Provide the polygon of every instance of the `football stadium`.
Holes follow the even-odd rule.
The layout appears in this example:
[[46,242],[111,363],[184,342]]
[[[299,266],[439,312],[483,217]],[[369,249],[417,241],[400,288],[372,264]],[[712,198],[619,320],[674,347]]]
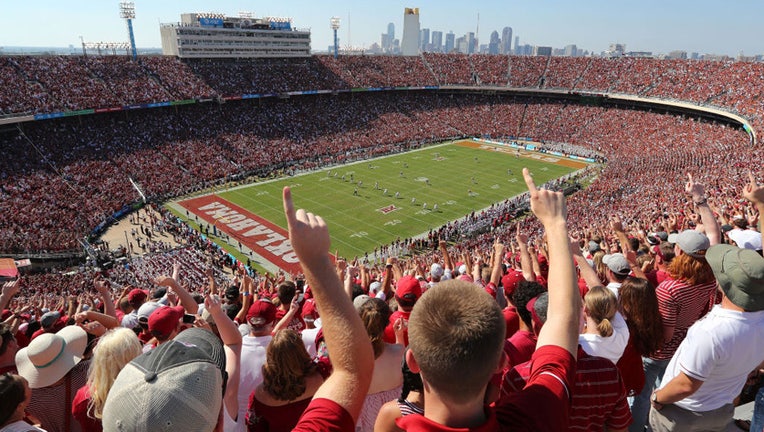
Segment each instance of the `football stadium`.
[[764,63],[744,61],[419,52],[415,55],[338,55],[310,53],[310,31],[291,27],[291,20],[184,13],[181,23],[160,25],[166,55],[0,55],[0,173],[0,277],[0,336],[0,430],[153,430],[158,423],[172,430],[439,430],[445,426],[470,430],[701,430],[724,430],[764,419],[761,365],[764,360],[764,264],[760,215],[764,208],[764,161],[757,135],[764,123]]

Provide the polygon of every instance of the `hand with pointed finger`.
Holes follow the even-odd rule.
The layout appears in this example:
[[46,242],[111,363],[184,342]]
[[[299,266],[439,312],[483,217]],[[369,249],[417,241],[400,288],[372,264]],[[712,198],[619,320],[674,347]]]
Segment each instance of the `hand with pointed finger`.
[[330,239],[328,228],[322,217],[313,214],[301,209],[295,211],[290,188],[286,186],[283,190],[283,200],[284,210],[287,220],[289,235],[292,247],[300,261],[304,266],[309,266],[320,261],[328,259],[329,255]]
[[534,181],[527,168],[523,168],[523,176],[530,193],[530,202],[532,211],[544,226],[559,223],[565,223],[567,214],[565,196],[560,192],[556,192],[537,188]]

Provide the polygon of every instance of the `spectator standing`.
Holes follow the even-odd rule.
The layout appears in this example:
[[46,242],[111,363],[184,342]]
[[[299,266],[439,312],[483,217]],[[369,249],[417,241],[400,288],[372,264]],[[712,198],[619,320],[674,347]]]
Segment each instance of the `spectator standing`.
[[734,410],[733,400],[740,394],[749,372],[761,364],[764,356],[764,282],[764,259],[754,251],[729,245],[716,245],[709,248],[706,258],[713,270],[723,294],[721,304],[715,306],[707,316],[692,326],[669,363],[661,385],[651,396],[650,425],[655,432],[705,430],[723,430],[731,423]]

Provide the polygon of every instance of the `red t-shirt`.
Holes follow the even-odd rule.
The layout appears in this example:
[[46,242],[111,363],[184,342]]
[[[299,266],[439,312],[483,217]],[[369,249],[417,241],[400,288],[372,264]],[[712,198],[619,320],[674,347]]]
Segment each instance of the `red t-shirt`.
[[91,399],[89,386],[85,385],[78,390],[72,403],[72,414],[75,419],[80,424],[82,431],[93,432],[101,432],[103,429],[101,420],[92,417],[88,415],[88,405]]
[[516,309],[513,305],[509,305],[502,311],[506,324],[506,334],[505,339],[509,339],[519,328],[519,316],[516,311]]
[[310,403],[312,398],[310,397],[283,405],[277,406],[266,405],[255,398],[255,391],[250,396],[249,410],[247,414],[247,425],[248,431],[263,432],[289,432],[293,430]]
[[533,332],[521,330],[518,330],[508,339],[505,342],[504,350],[508,357],[509,363],[508,367],[511,368],[511,367],[530,360],[536,348],[537,337]]
[[568,416],[566,415],[570,406],[570,388],[575,379],[575,358],[565,349],[555,346],[548,345],[542,347],[535,352],[530,362],[530,375],[525,388],[518,392],[503,396],[495,406],[486,408],[486,422],[477,428],[465,429],[452,429],[436,423],[418,414],[411,414],[396,420],[397,426],[407,431],[474,431],[478,432],[499,431],[559,432],[567,428]]
[[[301,316],[301,306],[293,317],[291,321],[287,324],[286,328],[293,330],[299,333],[307,327],[304,321]],[[286,314],[288,312],[278,308],[276,315],[276,322],[280,321]]]
[[351,415],[342,407],[332,400],[321,398],[314,398],[310,403],[295,427],[292,431],[303,432],[355,432],[355,423]]
[[[396,342],[395,332],[393,327],[395,322],[398,318],[403,318],[407,322],[409,319],[411,313],[398,310],[391,314],[388,326],[385,328],[383,338],[384,341],[391,344],[395,344]],[[404,325],[403,333],[404,331],[404,346],[408,346],[408,327]]]
[[[626,399],[626,392],[617,368],[611,361],[601,357],[590,356],[579,347],[578,351],[577,370],[575,376],[575,387],[570,408],[569,425],[568,430],[596,432],[602,431],[605,425],[609,429],[624,429],[633,421]],[[513,394],[519,394],[526,385],[532,372],[530,361],[514,367],[506,376],[498,404]]]

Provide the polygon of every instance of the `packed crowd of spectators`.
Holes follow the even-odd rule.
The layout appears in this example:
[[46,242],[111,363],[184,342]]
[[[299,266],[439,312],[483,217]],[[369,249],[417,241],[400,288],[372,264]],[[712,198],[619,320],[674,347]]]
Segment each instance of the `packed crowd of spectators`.
[[[697,167],[724,158],[729,176],[737,175],[755,162],[747,156],[748,139],[743,132],[724,126],[647,112],[583,106],[497,96],[465,95],[455,98],[440,98],[436,93],[426,91],[391,97],[381,94],[345,95],[284,101],[260,101],[257,110],[248,109],[250,102],[230,102],[217,106],[194,105],[178,109],[149,110],[89,117],[87,123],[75,118],[25,124],[23,135],[3,135],[8,157],[1,162],[4,222],[0,234],[1,251],[65,250],[79,247],[77,241],[128,203],[139,199],[131,179],[148,198],[160,200],[200,190],[222,181],[273,176],[281,172],[307,169],[395,152],[442,139],[461,136],[526,137],[571,144],[600,153],[611,160],[596,188],[598,202],[618,194],[637,195],[672,183],[651,184],[645,179],[608,180],[610,175],[647,175]],[[640,201],[614,201],[648,207],[651,203]],[[625,167],[646,167],[637,171]]]
[[[323,219],[295,210],[289,188],[284,189],[284,206],[291,241],[305,274],[254,275],[227,259],[226,253],[166,211],[151,206],[130,217],[142,229],[170,235],[183,246],[169,253],[149,254],[103,273],[84,269],[65,275],[38,275],[4,283],[0,291],[0,395],[0,427],[52,431],[107,431],[161,424],[206,431],[313,430],[421,430],[416,425],[495,430],[641,430],[648,422],[656,432],[680,431],[691,422],[721,430],[732,427],[734,406],[747,393],[764,395],[761,385],[764,312],[762,233],[754,228],[764,210],[764,186],[748,164],[745,175],[720,176],[705,160],[714,152],[728,150],[724,128],[700,123],[683,127],[680,134],[689,142],[704,136],[721,142],[704,154],[667,158],[666,171],[655,172],[667,185],[655,196],[641,196],[671,213],[654,221],[648,207],[623,184],[625,206],[579,194],[568,200],[558,191],[587,172],[536,186],[530,172],[522,170],[529,192],[430,233],[426,252],[414,257],[394,256],[408,249],[398,242],[387,249],[387,259],[371,263],[329,259],[330,238]],[[534,214],[512,229],[463,238],[460,234],[523,205]],[[450,400],[447,413],[475,411],[477,420],[433,414],[443,397]],[[760,430],[764,405],[756,404],[751,427]],[[447,237],[459,238],[449,250]],[[681,182],[676,171],[690,173]],[[617,166],[633,179],[639,175]],[[597,206],[587,208],[581,196]]]
[[362,87],[475,85],[611,92],[687,101],[730,109],[752,119],[760,127],[762,80],[764,69],[760,63],[724,61],[695,61],[634,58],[530,57],[425,53],[418,57],[388,56],[317,56],[295,59],[209,60],[190,60],[185,63],[170,57],[142,57],[136,64],[125,57],[81,57],[65,56],[43,57],[3,57],[0,61],[0,82],[11,91],[0,96],[0,112],[10,115],[124,106],[134,104],[182,99],[206,99],[218,96],[237,96],[245,94],[269,94],[296,91],[348,89]]
[[[633,270],[638,280],[661,262],[654,247],[669,241],[656,234],[689,230],[714,242],[735,242],[742,248],[756,249],[756,243],[739,243],[740,230],[762,242],[755,227],[764,204],[760,162],[744,131],[722,124],[646,111],[566,104],[558,101],[478,94],[447,96],[431,91],[402,93],[379,92],[205,104],[36,122],[0,135],[5,157],[0,162],[0,250],[14,253],[73,249],[90,230],[139,197],[133,183],[151,200],[161,201],[227,181],[246,181],[403,151],[451,137],[487,136],[502,140],[523,136],[546,141],[541,150],[607,158],[607,164],[545,185],[542,193],[529,184],[529,192],[473,213],[422,236],[379,246],[369,262],[337,263],[336,272],[346,279],[346,290],[387,302],[401,314],[412,312],[406,302],[417,298],[415,285],[405,283],[418,275],[416,287],[431,286],[448,277],[478,284],[501,304],[520,308],[538,293],[511,296],[512,266],[529,282],[553,282],[549,262],[560,256],[560,239],[570,234],[579,239],[581,294],[599,284],[588,281],[583,269],[597,271],[598,282],[612,289],[614,273]],[[147,58],[136,64],[119,58],[0,58],[0,74],[19,95],[0,98],[3,113],[104,107],[171,99],[328,88],[455,84],[604,90],[727,106],[761,121],[760,83],[761,65],[749,63],[603,59],[517,58],[428,54],[419,58],[361,57],[183,63],[173,59]],[[174,331],[180,329],[182,317],[207,309],[224,345],[237,346],[232,318],[242,325],[243,336],[301,340],[282,327],[302,331],[305,348],[326,361],[326,346],[300,323],[306,296],[281,296],[285,279],[302,279],[301,275],[255,275],[208,238],[159,208],[160,218],[135,216],[142,229],[158,233],[158,239],[145,247],[147,255],[115,264],[104,285],[91,268],[23,277],[23,283],[2,286],[3,370],[18,370],[35,390],[38,406],[65,399],[40,390],[57,385],[40,381],[22,362],[5,364],[11,332],[17,335],[19,349],[39,338],[34,350],[63,331],[70,350],[84,344],[79,325],[95,338],[111,327],[136,328],[149,350],[168,341],[167,334],[152,333],[150,313],[145,328],[138,326],[140,302],[148,294],[175,307],[163,310]],[[548,213],[518,220],[514,217],[550,195],[585,181],[592,184],[567,198],[566,232],[556,231]],[[220,418],[235,419],[236,404],[250,407],[233,422],[256,431],[269,415],[257,410],[248,390],[244,401],[229,389]],[[378,404],[404,384],[396,378],[369,390],[361,428],[373,426]],[[389,326],[390,343],[407,344],[403,321],[373,324],[360,300],[359,312],[373,341]],[[623,391],[606,425],[619,430],[630,423]],[[598,251],[623,252],[627,268],[596,261]],[[400,365],[403,350],[376,345],[376,357]],[[287,319],[277,325],[275,305],[247,309],[255,296],[272,298]],[[44,429],[59,430],[69,412],[59,415],[50,410],[42,420]],[[343,350],[330,350],[328,357],[340,376],[346,371]],[[311,397],[329,372],[317,366],[310,371],[317,384],[299,396]],[[653,406],[655,411],[673,403],[664,384]],[[520,332],[529,338],[539,323],[521,316]],[[589,305],[583,313],[593,329],[603,321]],[[238,357],[230,357],[229,387],[240,373]],[[653,302],[667,302],[664,285],[654,284]],[[291,239],[302,259],[313,246],[298,248],[309,236]],[[223,306],[202,294],[213,292],[226,299]],[[2,375],[2,391],[13,386],[10,375]],[[686,255],[698,252],[674,238]],[[312,274],[319,298],[325,286]],[[327,344],[335,344],[334,328],[327,330]],[[160,239],[164,234],[172,236],[177,249]],[[200,326],[209,325],[210,319],[192,318]],[[392,272],[401,292],[393,295]],[[291,214],[290,229],[303,216]],[[259,334],[262,323],[275,326]],[[604,318],[618,325],[613,313]],[[635,425],[648,421],[635,415]],[[745,261],[761,266],[754,257]]]

